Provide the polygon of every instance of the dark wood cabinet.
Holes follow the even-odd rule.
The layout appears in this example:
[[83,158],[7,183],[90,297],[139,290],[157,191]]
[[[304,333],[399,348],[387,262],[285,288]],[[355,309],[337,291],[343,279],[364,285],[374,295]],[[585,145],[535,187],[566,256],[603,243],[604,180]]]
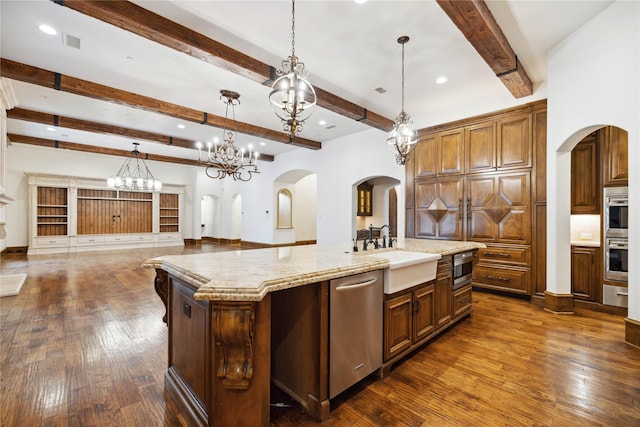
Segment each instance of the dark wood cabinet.
[[472,126],[467,127],[465,131],[466,135],[466,173],[474,173],[492,171],[496,171],[496,125],[494,121],[486,123],[482,123]]
[[357,216],[372,216],[372,198],[373,186],[366,182],[364,182],[357,187]]
[[497,166],[498,170],[502,170],[518,168],[530,168],[532,165],[531,113],[527,113],[506,117],[498,121],[497,156]]
[[416,191],[415,195],[416,237],[444,239],[463,240],[463,189],[464,178],[451,178],[433,179],[425,181],[417,181],[415,185]]
[[[513,293],[543,296],[546,289],[546,144],[547,121],[546,101],[542,100],[510,109],[423,129],[412,175],[406,170],[407,187],[406,237],[480,241],[492,247],[510,248],[517,252],[523,247],[527,250],[527,262],[523,264],[510,257],[499,263],[486,257],[480,265],[481,274],[474,274],[474,287],[484,287]],[[446,159],[464,159],[463,173],[458,173],[454,162]],[[450,150],[451,158],[442,158],[444,148]],[[457,152],[462,135],[464,144],[463,153]],[[499,269],[500,275],[490,273],[494,267]],[[449,143],[442,143],[444,135]]]
[[434,296],[434,301],[435,329],[438,330],[448,325],[452,318],[452,289],[453,285],[452,270],[452,256],[444,256],[438,261],[437,274],[435,281]]
[[412,291],[392,297],[384,302],[384,347],[383,360],[387,361],[409,349],[414,343],[430,335],[434,329],[434,285],[433,281],[420,286]]
[[571,152],[571,214],[600,214],[599,179],[599,166],[598,168],[599,159],[597,133],[593,133],[581,141]]
[[524,244],[531,244],[531,210],[530,171],[525,171],[508,173],[488,174],[467,177],[466,201],[467,207],[467,240],[486,242]]
[[622,129],[614,127],[607,127],[600,130],[601,134],[601,139],[604,156],[603,173],[603,186],[624,186],[628,185],[628,132]]
[[459,175],[463,173],[464,163],[464,132],[460,129],[429,135],[421,138],[416,149],[415,177],[422,178],[428,178],[440,176]]
[[600,281],[599,266],[600,252],[600,248],[573,246],[571,249],[571,287],[574,298],[594,302],[599,302],[598,288]]

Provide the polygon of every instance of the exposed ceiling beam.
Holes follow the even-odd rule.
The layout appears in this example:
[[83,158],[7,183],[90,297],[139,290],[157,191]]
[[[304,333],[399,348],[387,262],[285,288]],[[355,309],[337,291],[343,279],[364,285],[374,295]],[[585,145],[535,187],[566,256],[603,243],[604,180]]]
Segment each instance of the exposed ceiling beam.
[[[121,136],[138,140],[143,140],[166,145],[197,150],[195,141],[149,132],[78,119],[39,112],[18,108],[14,108],[7,111],[7,118],[44,124],[59,127],[84,131],[104,134]],[[274,156],[261,154],[259,160],[270,162],[274,161]]]
[[[130,2],[122,1],[51,0],[56,3],[138,35],[221,68],[246,77],[264,85],[272,85],[276,70],[271,66],[185,27]],[[319,88],[315,86],[318,106],[384,131],[390,131],[395,123],[391,120]]]
[[[77,151],[126,157],[132,157],[132,151],[122,150],[82,144],[70,142],[66,142],[47,139],[21,135],[15,134],[7,134],[8,139],[12,142],[32,145]],[[198,161],[174,157],[150,154],[145,153],[141,153],[144,160],[150,160],[163,162],[197,166],[202,166]]]
[[460,30],[515,98],[519,98],[533,94],[533,86],[531,81],[508,41],[486,4],[483,0],[435,0]]
[[293,138],[288,134],[229,119],[193,109],[95,83],[2,58],[0,62],[1,76],[62,91],[157,113],[196,123],[222,128],[226,122],[233,124],[237,132],[263,138],[274,141],[316,150],[321,148],[320,142],[298,137]]

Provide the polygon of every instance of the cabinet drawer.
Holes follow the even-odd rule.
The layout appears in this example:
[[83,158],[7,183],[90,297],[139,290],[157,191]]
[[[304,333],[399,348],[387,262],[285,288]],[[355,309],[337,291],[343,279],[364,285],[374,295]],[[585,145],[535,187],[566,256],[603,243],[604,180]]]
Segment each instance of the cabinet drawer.
[[176,240],[180,240],[180,234],[176,233],[161,233],[159,234],[158,235],[158,240],[165,241],[171,240],[170,241]]
[[35,246],[39,247],[43,247],[52,246],[50,247],[59,246],[69,246],[69,238],[66,236],[51,236],[49,237],[38,237],[34,238]]
[[151,234],[138,234],[129,236],[130,237],[130,241],[152,241],[153,239],[153,235]]
[[84,236],[78,236],[77,239],[77,243],[80,244],[89,244],[104,243],[106,237],[102,236],[90,236],[86,235]]
[[453,317],[457,317],[461,315],[466,314],[466,312],[470,311],[472,303],[472,285],[468,285],[453,291]]
[[489,289],[499,290],[513,293],[524,294],[529,294],[530,278],[530,269],[526,268],[512,267],[484,264],[478,264],[474,267],[473,274],[473,286]]
[[478,249],[478,261],[486,263],[516,265],[529,267],[531,264],[531,250],[530,246],[492,246],[485,248]]
[[126,235],[110,235],[104,237],[104,242],[108,243],[128,242],[130,240],[130,236]]

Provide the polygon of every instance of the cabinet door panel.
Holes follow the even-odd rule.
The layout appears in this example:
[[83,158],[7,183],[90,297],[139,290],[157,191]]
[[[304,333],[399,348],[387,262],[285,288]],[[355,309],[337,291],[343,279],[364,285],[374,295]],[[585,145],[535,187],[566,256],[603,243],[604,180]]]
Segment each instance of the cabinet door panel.
[[604,136],[606,159],[604,185],[627,185],[628,181],[628,134],[625,130],[614,127],[606,127],[603,132]]
[[466,172],[469,173],[492,171],[496,169],[496,150],[495,123],[491,122],[466,128]]
[[434,330],[434,285],[429,285],[414,292],[414,303],[416,306],[416,310],[414,316],[414,332],[413,341],[415,342],[431,334]]
[[437,136],[433,135],[420,140],[417,145],[413,156],[415,159],[415,178],[424,178],[435,177],[437,172],[437,160],[436,137]]
[[599,276],[597,273],[599,248],[576,247],[572,247],[571,254],[571,282],[572,292],[575,298],[591,301],[596,301],[596,287],[599,281]]
[[462,130],[456,130],[455,132],[441,133],[439,136],[439,142],[437,145],[439,162],[437,173],[441,175],[463,174],[464,148],[464,134]]
[[384,359],[385,361],[400,353],[411,346],[412,342],[412,294],[408,293],[394,298],[384,302],[384,319],[385,323],[384,330]]
[[531,167],[532,161],[531,126],[530,114],[525,114],[506,119],[499,122],[498,143],[498,170],[512,168]]
[[467,209],[468,220],[467,239],[472,240],[478,240],[488,242],[498,242],[527,244],[531,241],[530,172],[520,172],[509,174],[497,174],[475,178],[468,178]]
[[598,178],[598,169],[597,165],[599,160],[595,137],[590,135],[588,140],[580,143],[571,151],[571,212],[583,214],[599,214]]
[[464,182],[462,178],[448,178],[446,179],[432,180],[424,182],[419,182],[415,185],[417,190],[416,197],[416,235],[422,237],[454,238],[459,240],[463,239],[462,226],[462,210],[463,187]]
[[428,212],[429,211],[421,210],[416,212],[416,237],[421,237],[425,238],[432,237],[437,237],[436,222]]

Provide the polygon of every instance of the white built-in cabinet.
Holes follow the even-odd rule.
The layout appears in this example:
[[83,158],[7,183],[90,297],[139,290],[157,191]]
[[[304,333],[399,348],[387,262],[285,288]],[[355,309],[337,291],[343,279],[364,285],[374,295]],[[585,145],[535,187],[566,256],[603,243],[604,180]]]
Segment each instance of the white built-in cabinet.
[[161,192],[153,192],[118,190],[108,188],[105,180],[67,176],[27,173],[29,189],[29,245],[28,254],[59,253],[184,245],[182,234],[183,204],[184,186],[164,184]]

